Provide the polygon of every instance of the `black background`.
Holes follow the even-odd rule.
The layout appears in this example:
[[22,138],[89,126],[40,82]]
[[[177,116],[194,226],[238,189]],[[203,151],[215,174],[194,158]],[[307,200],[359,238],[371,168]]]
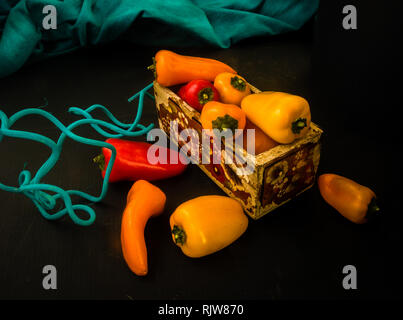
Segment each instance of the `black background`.
[[[231,299],[374,299],[401,298],[401,241],[400,208],[393,205],[398,198],[400,177],[399,142],[400,125],[397,110],[401,108],[400,91],[392,86],[400,81],[398,68],[402,57],[400,45],[401,20],[391,18],[397,8],[390,4],[334,1],[322,4],[317,15],[298,32],[246,40],[226,50],[214,48],[171,48],[178,53],[215,58],[229,64],[259,89],[284,91],[303,96],[310,102],[313,121],[325,130],[319,173],[332,172],[346,176],[374,190],[380,199],[383,207],[383,218],[373,225],[355,225],[345,219],[323,201],[316,186],[258,221],[251,220],[247,231],[239,240],[220,252],[200,259],[186,258],[170,239],[168,218],[179,204],[196,196],[223,193],[196,165],[190,166],[183,175],[155,183],[168,195],[164,215],[149,221],[145,233],[148,250],[149,274],[145,277],[137,277],[125,266],[120,247],[120,222],[130,182],[111,184],[104,202],[92,205],[98,217],[91,227],[78,227],[67,218],[54,222],[46,221],[28,198],[17,194],[0,192],[0,299],[7,299]],[[23,108],[49,104],[45,108],[66,124],[78,119],[66,112],[69,106],[87,107],[97,102],[108,106],[119,120],[129,122],[135,113],[135,106],[126,99],[152,81],[152,76],[146,69],[158,48],[137,46],[126,41],[127,34],[117,41],[28,65],[9,77],[0,80],[0,107],[9,116]],[[96,195],[100,193],[101,177],[91,160],[100,150],[66,140],[60,161],[46,177],[46,182],[68,189],[77,189]],[[50,154],[43,145],[4,138],[0,145],[0,182],[16,186],[19,173],[24,167],[34,173]],[[56,139],[60,132],[49,123],[37,117],[18,122],[17,128],[43,133]],[[347,4],[357,4],[358,30],[342,29],[342,7]],[[42,267],[49,264],[54,265],[58,272],[58,290],[44,290],[42,286]],[[344,290],[342,286],[342,268],[349,263],[357,268],[358,290]],[[141,123],[157,123],[154,104],[147,101]],[[91,129],[86,128],[76,131],[86,136],[100,138]]]

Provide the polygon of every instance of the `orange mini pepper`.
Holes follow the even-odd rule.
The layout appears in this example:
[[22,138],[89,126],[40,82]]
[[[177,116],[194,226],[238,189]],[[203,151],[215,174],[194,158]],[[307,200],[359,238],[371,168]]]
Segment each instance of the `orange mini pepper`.
[[243,134],[243,147],[246,151],[247,150],[248,144],[247,134],[247,130],[251,129],[255,130],[255,155],[257,155],[264,152],[269,150],[275,147],[279,144],[270,137],[263,132],[262,130],[247,119],[246,118],[246,123]]
[[202,110],[200,117],[201,124],[204,129],[218,129],[221,133],[221,131],[229,129],[235,134],[235,129],[244,129],[246,124],[246,116],[244,112],[238,106],[231,104],[225,104],[220,102],[214,101],[210,101],[205,104]]
[[154,71],[156,81],[160,84],[167,87],[170,86],[186,83],[192,80],[204,80],[213,81],[218,74],[222,72],[228,72],[237,73],[234,69],[224,63],[214,59],[180,55],[168,50],[159,50],[153,58],[154,64],[148,68]]
[[166,200],[166,196],[159,188],[144,180],[139,180],[134,183],[129,192],[127,198],[127,203],[123,213],[121,225],[121,244],[124,258],[128,266],[136,275],[143,276],[148,273],[147,252],[144,236],[144,230],[147,222],[150,217],[158,215],[163,212]]
[[318,184],[320,192],[325,201],[334,208],[342,215],[346,218],[355,223],[360,224],[366,223],[370,219],[375,216],[380,212],[380,209],[376,203],[376,195],[372,190],[365,186],[363,186],[350,179],[334,174],[322,174],[318,179]]
[[234,104],[240,106],[242,99],[251,93],[250,87],[244,78],[234,73],[228,72],[224,72],[217,75],[214,81],[214,85],[219,92],[221,101],[228,104]]

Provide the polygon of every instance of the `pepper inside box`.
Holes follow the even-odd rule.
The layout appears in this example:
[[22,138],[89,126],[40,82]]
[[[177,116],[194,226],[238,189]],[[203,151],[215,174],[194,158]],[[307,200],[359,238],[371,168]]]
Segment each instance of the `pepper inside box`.
[[[199,163],[198,166],[227,194],[231,197],[238,200],[250,217],[257,219],[290,200],[294,197],[313,186],[320,158],[320,139],[323,132],[318,126],[311,122],[310,129],[306,135],[290,144],[279,145],[267,151],[255,156],[249,154],[241,148],[235,152],[241,152],[246,157],[253,157],[252,161],[255,165],[254,170],[251,174],[245,175],[237,174],[237,163],[227,164],[222,160],[220,164],[207,164]],[[177,121],[179,131],[189,128],[195,129],[201,135],[200,113],[191,107],[170,89],[154,81],[154,92],[158,116],[159,126],[169,137],[171,121]],[[252,92],[257,93],[261,91],[251,85]]]

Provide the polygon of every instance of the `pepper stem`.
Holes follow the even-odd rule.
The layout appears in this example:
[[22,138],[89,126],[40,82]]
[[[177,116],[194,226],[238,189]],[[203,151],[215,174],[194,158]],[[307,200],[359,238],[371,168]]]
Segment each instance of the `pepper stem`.
[[227,114],[226,113],[224,117],[217,117],[215,121],[214,119],[212,122],[212,128],[214,129],[218,129],[220,132],[226,129],[230,129],[234,134],[236,129],[238,128],[238,120],[237,120],[229,115]]
[[230,82],[232,86],[236,89],[240,91],[245,91],[246,87],[246,82],[244,80],[237,76],[235,76],[231,78]]
[[184,230],[176,225],[174,225],[172,231],[173,237],[174,235],[174,240],[176,244],[183,245],[186,241],[186,234]]
[[212,89],[208,87],[206,87],[199,91],[198,96],[198,100],[201,106],[212,100],[214,96],[214,93]]
[[307,119],[305,118],[299,118],[293,122],[292,125],[291,129],[294,134],[299,134],[303,128],[305,128],[307,125]]
[[157,78],[156,65],[156,61],[154,57],[151,59],[153,60],[153,64],[147,67],[147,69],[152,71],[154,75],[155,80]]
[[103,154],[99,154],[101,155],[96,156],[93,160],[94,163],[98,164],[99,167],[101,171],[104,171],[105,169],[105,158]]
[[368,205],[368,207],[366,217],[367,220],[370,221],[379,216],[381,212],[381,210],[376,201],[375,196],[374,199],[373,197]]

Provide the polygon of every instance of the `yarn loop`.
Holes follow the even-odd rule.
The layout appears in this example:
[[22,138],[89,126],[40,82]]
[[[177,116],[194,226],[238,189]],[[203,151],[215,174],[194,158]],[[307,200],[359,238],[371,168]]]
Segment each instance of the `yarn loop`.
[[[17,193],[22,193],[32,201],[38,209],[43,217],[49,220],[57,220],[67,214],[75,224],[82,226],[89,226],[94,222],[96,217],[94,209],[88,204],[73,204],[72,196],[81,198],[91,203],[99,202],[104,198],[107,192],[110,173],[116,157],[116,149],[110,144],[102,140],[89,139],[73,133],[73,129],[85,125],[89,125],[98,133],[105,138],[135,137],[145,134],[153,128],[153,124],[146,126],[139,123],[141,118],[145,96],[155,99],[148,91],[153,87],[151,83],[127,100],[131,102],[138,98],[137,113],[133,122],[128,124],[120,121],[103,105],[95,104],[84,110],[77,107],[69,107],[68,112],[83,118],[66,126],[50,113],[38,108],[29,108],[21,110],[8,118],[4,112],[0,109],[0,143],[4,137],[23,139],[40,142],[50,148],[52,152],[48,158],[33,176],[30,171],[24,169],[20,173],[18,179],[18,187],[8,186],[0,182],[0,190]],[[106,170],[102,185],[100,196],[94,196],[78,190],[65,190],[55,185],[40,183],[46,174],[52,169],[57,162],[62,151],[63,143],[67,137],[77,142],[97,147],[104,147],[110,149],[112,154]],[[43,135],[27,131],[13,130],[12,126],[20,119],[31,115],[38,115],[52,122],[61,132],[57,142]],[[94,118],[91,113],[96,110],[102,111],[110,121],[109,122]],[[64,208],[55,212],[51,212],[56,206],[58,200],[62,201]],[[82,218],[76,214],[78,210],[87,213],[88,218]]]

